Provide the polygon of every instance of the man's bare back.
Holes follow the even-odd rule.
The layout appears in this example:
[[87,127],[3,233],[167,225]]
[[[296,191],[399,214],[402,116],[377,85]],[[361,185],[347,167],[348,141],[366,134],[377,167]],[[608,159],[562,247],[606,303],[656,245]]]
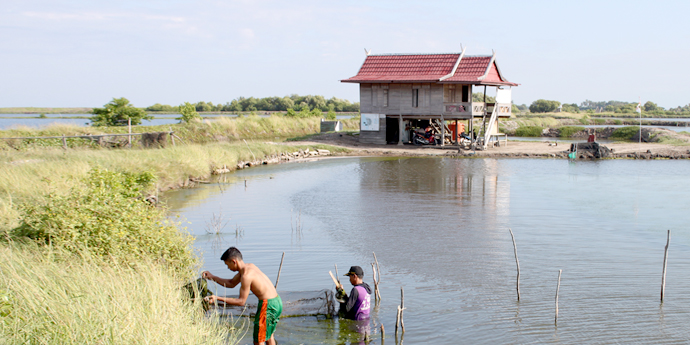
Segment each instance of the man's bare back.
[[202,273],[202,278],[210,279],[223,286],[233,288],[240,283],[240,289],[239,298],[230,298],[214,296],[210,296],[207,300],[212,303],[217,300],[233,305],[244,306],[250,290],[260,300],[276,298],[278,295],[271,281],[258,267],[251,263],[245,263],[241,260],[229,260],[225,262],[230,270],[238,272],[232,279],[225,279],[216,276],[207,271]]

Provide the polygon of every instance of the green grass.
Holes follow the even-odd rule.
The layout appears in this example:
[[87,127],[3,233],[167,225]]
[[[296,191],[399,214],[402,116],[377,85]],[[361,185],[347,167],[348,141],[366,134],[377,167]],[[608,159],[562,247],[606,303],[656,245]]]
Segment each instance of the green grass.
[[543,128],[539,126],[521,126],[523,127],[518,127],[515,132],[515,135],[519,137],[540,137],[542,134]]
[[16,226],[16,207],[18,203],[42,200],[44,191],[48,190],[58,194],[64,194],[86,177],[89,171],[96,167],[114,171],[131,173],[152,172],[157,178],[157,188],[161,190],[177,188],[191,177],[204,179],[211,175],[212,169],[226,166],[233,169],[239,161],[249,161],[284,152],[293,152],[302,148],[327,149],[334,153],[347,151],[345,149],[324,145],[296,146],[248,141],[248,145],[243,142],[181,145],[171,146],[161,149],[89,149],[85,148],[64,150],[56,148],[47,148],[40,150],[14,151],[0,151],[0,194],[0,229]]
[[639,134],[639,130],[640,130],[639,126],[626,126],[628,127],[623,127],[615,129],[612,133],[611,137],[612,139],[621,140],[631,140],[634,136]]
[[76,255],[45,247],[5,243],[0,246],[0,338],[1,344],[235,344],[247,328],[242,319],[236,325],[218,318],[205,317],[199,302],[191,302],[184,294],[182,287],[189,279],[152,262],[140,262],[134,267],[101,264],[87,253]]
[[[287,138],[302,136],[319,133],[321,118],[292,118],[281,116],[260,117],[255,115],[246,117],[222,117],[212,120],[195,121],[185,124],[179,124],[152,126],[135,126],[131,129],[133,133],[172,131],[187,143],[201,143],[234,142],[246,139],[281,141]],[[112,134],[127,134],[129,129],[125,126],[107,127],[83,127],[61,124],[55,124],[44,128],[20,127],[0,131],[0,137],[8,138],[27,137],[62,136]],[[23,140],[16,139],[12,140],[0,140],[0,150],[25,150],[34,148],[59,147],[63,145],[61,139],[35,139]],[[67,138],[67,145],[72,148],[81,147],[97,148],[91,140],[76,138]],[[358,129],[358,119],[346,119],[341,121],[345,130],[351,130]],[[139,137],[133,137],[134,145],[138,145]],[[121,141],[126,142],[126,137],[120,137]]]
[[586,130],[585,129],[585,127],[577,126],[565,126],[558,128],[559,130],[559,137],[566,138],[570,138],[574,134],[578,132]]

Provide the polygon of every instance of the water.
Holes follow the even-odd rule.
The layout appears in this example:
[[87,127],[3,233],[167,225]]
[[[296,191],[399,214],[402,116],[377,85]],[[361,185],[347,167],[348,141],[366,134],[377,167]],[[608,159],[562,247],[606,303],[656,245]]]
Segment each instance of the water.
[[[405,340],[408,344],[431,343],[540,343],[557,344],[598,343],[689,343],[687,321],[690,314],[690,234],[687,227],[690,205],[689,162],[681,160],[655,161],[629,160],[585,161],[510,159],[392,158],[344,158],[253,168],[227,175],[224,183],[171,192],[166,195],[173,210],[187,219],[190,232],[197,236],[196,245],[203,252],[204,268],[222,276],[231,276],[218,257],[227,246],[238,245],[247,261],[257,264],[271,279],[275,279],[282,251],[286,253],[278,291],[306,291],[334,288],[327,272],[337,263],[341,274],[353,264],[365,268],[365,281],[371,282],[372,251],[376,252],[382,270],[381,291],[383,301],[373,315],[374,322],[385,324],[389,343],[395,341],[392,337],[401,285],[405,288]],[[284,343],[341,343],[338,323],[308,317],[282,319],[275,337]],[[662,264],[667,229],[672,229],[665,303],[659,303]],[[205,224],[221,212],[228,221],[225,236],[206,235]],[[509,228],[515,232],[521,270],[521,301],[517,303],[515,288],[516,268]],[[559,268],[563,270],[560,290],[558,324],[554,324],[556,286]],[[304,229],[298,234],[294,229],[298,216]],[[221,295],[238,292],[221,288]],[[244,230],[242,236],[234,236],[237,228]]]
[[[26,117],[27,115],[24,114],[1,114],[2,118],[0,118],[0,130],[13,128],[19,126],[25,126],[37,128],[45,127],[56,124],[64,124],[80,126],[91,126],[91,121],[87,118],[56,118],[62,116],[89,116],[82,114],[46,114],[46,118],[20,118],[20,116]],[[172,117],[168,118],[158,118],[151,120],[142,120],[141,126],[151,126],[180,123]],[[15,115],[18,118],[11,118]]]
[[[7,129],[18,126],[25,126],[37,128],[44,127],[55,124],[65,124],[81,126],[90,126],[91,122],[89,118],[59,118],[62,117],[88,117],[90,114],[45,114],[46,118],[38,118],[38,114],[33,118],[26,118],[34,115],[26,114],[0,114],[0,130]],[[151,120],[143,120],[141,126],[152,126],[172,124],[176,124],[180,122],[177,118],[181,115],[177,114],[154,114],[155,118]],[[237,114],[203,114],[203,118],[232,117],[237,117]],[[352,118],[351,115],[340,115],[336,118],[340,120]],[[271,115],[257,115],[260,117],[268,117]]]
[[[655,128],[666,129],[678,132],[690,132],[690,127],[678,126],[664,126],[646,125],[641,126],[644,128]],[[608,127],[617,128],[627,127],[631,125],[585,125],[581,127],[590,128],[604,128]]]

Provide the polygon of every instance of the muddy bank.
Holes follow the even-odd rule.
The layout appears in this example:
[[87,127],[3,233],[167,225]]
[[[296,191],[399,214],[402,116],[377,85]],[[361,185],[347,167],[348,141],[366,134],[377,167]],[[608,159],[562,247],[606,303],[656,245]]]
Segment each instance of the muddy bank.
[[[546,138],[541,142],[527,142],[511,141],[505,146],[489,148],[485,151],[463,150],[457,147],[451,147],[403,145],[384,145],[362,144],[357,140],[357,136],[344,133],[324,133],[312,137],[307,141],[286,143],[286,144],[305,145],[325,144],[347,148],[349,152],[336,154],[340,156],[346,155],[353,156],[444,156],[467,157],[514,158],[558,158],[567,159],[570,149],[570,144],[560,143],[552,138]],[[612,151],[610,158],[619,159],[690,159],[690,147],[650,142],[643,143],[621,142],[604,145]],[[580,158],[584,159],[593,158],[586,153],[582,153]]]

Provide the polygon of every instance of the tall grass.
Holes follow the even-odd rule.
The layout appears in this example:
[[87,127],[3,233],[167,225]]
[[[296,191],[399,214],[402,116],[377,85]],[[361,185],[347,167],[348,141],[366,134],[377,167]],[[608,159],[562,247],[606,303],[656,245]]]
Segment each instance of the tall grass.
[[[130,173],[152,172],[157,178],[157,189],[164,190],[178,187],[190,178],[207,178],[214,168],[226,166],[233,169],[239,161],[248,161],[283,152],[291,152],[307,146],[290,146],[278,144],[251,142],[235,142],[233,143],[217,143],[205,145],[181,145],[159,149],[120,149],[104,150],[74,149],[66,150],[49,148],[41,150],[15,151],[0,151],[0,194],[0,226],[11,227],[16,216],[16,205],[23,202],[40,199],[46,191],[59,194],[66,193],[95,167]],[[341,152],[346,150],[325,145],[315,145],[310,148],[324,148],[334,152]]]
[[[261,117],[255,115],[246,117],[221,117],[212,120],[192,121],[188,123],[156,126],[135,126],[131,129],[133,133],[172,131],[187,143],[235,142],[244,139],[257,139],[279,141],[292,137],[296,137],[318,133],[320,129],[321,118],[314,117],[304,118],[294,118],[275,115],[268,117]],[[5,138],[84,135],[117,134],[123,134],[128,133],[128,126],[104,127],[84,127],[62,124],[55,124],[40,128],[22,126],[0,131],[0,136]],[[34,148],[63,147],[62,139],[32,139],[16,140],[0,140],[0,150],[24,150]],[[67,138],[67,146],[72,148],[81,147],[97,148],[96,144],[90,140],[75,138]],[[340,120],[346,130],[358,129],[358,120],[356,118]],[[138,141],[138,136],[133,138]]]
[[86,254],[77,256],[49,248],[30,245],[5,244],[0,246],[0,302],[3,312],[0,322],[0,343],[5,344],[230,344],[238,342],[228,321],[206,318],[198,302],[193,304],[180,288],[188,280],[154,263],[141,262],[134,268],[98,264]]

